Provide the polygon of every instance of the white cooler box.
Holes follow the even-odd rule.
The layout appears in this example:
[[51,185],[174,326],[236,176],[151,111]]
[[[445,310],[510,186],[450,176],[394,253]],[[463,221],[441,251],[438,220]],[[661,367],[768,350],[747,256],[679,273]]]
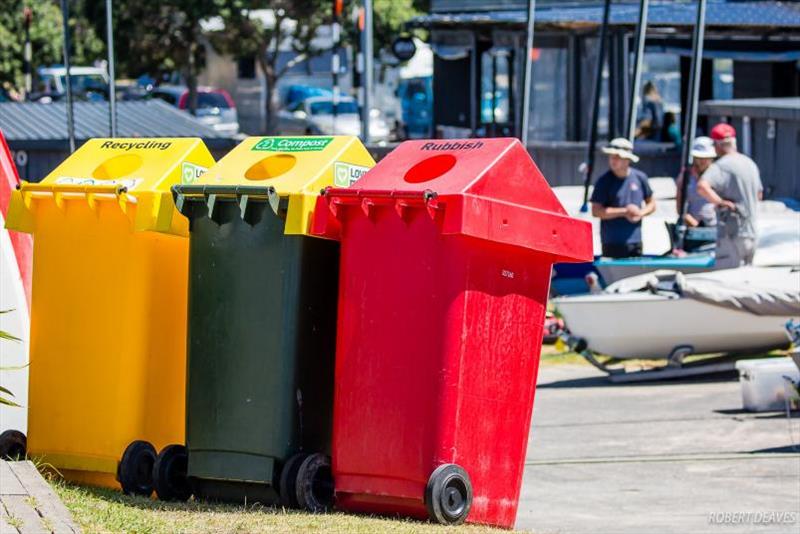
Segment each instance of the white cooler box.
[[800,380],[800,371],[791,358],[787,357],[747,360],[736,361],[736,368],[739,372],[744,410],[760,412],[765,411],[785,411],[785,399],[788,393],[791,398],[798,399],[796,390],[784,377],[789,377],[796,385]]

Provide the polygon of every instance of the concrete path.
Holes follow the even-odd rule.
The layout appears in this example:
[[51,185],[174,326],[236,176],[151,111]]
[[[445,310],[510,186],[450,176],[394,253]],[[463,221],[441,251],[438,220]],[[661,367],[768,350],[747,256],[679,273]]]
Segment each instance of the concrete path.
[[733,378],[710,381],[687,381],[632,385],[610,385],[600,372],[588,366],[542,366],[537,392],[517,526],[541,534],[564,533],[721,533],[800,533],[800,416],[791,419],[792,438],[785,414],[742,412],[739,383]]
[[62,534],[79,534],[80,530],[75,524],[66,508],[30,461],[10,462],[0,460],[0,534],[41,534],[45,533]]

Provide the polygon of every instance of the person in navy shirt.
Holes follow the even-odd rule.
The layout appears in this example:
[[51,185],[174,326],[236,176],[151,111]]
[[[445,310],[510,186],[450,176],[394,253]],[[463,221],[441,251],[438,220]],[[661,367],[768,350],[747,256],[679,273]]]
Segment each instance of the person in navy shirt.
[[591,198],[593,215],[601,220],[602,255],[611,258],[620,258],[642,256],[642,243],[641,220],[655,211],[655,201],[646,174],[631,167],[631,163],[638,162],[639,158],[634,154],[631,142],[624,138],[615,138],[602,151],[608,155],[609,171],[597,178]]

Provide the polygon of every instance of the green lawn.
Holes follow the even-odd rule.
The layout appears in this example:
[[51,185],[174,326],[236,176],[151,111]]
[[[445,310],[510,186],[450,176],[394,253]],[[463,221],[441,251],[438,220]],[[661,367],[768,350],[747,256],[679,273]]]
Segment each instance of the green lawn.
[[468,525],[448,527],[404,519],[390,519],[334,513],[317,515],[257,505],[245,506],[214,504],[193,501],[186,503],[166,503],[155,500],[128,496],[109,490],[72,485],[62,481],[51,481],[54,488],[85,533],[135,533],[139,534],[174,533],[279,533],[283,534],[326,533],[369,534],[381,532],[404,534],[420,533],[479,534],[506,533],[510,531]]

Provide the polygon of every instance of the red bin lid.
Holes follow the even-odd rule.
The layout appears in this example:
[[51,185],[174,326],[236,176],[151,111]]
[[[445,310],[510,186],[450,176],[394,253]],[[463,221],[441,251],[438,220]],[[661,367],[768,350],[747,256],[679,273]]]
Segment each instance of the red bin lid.
[[[357,198],[362,200],[395,198],[400,203],[416,197],[427,204],[432,215],[440,218],[442,233],[465,235],[529,249],[552,255],[554,261],[592,261],[591,223],[568,216],[565,210],[526,150],[516,138],[492,138],[488,139],[420,140],[403,142],[348,189],[328,189],[324,198],[329,207]],[[332,235],[328,215],[320,213],[314,231],[321,235]]]

